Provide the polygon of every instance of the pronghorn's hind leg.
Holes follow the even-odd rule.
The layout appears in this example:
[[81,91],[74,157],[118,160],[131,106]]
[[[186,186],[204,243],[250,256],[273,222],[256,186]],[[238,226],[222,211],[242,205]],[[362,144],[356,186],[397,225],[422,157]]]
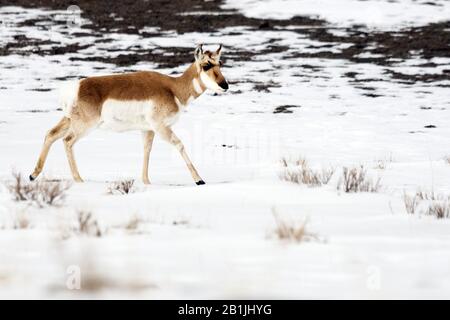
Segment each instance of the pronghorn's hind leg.
[[57,125],[50,130],[47,134],[38,160],[35,168],[33,172],[29,177],[32,182],[41,172],[45,163],[48,153],[52,144],[57,140],[65,136],[70,128],[70,119],[64,116]]
[[160,126],[157,130],[158,134],[165,140],[177,148],[184,160],[194,180],[197,185],[202,185],[206,183],[201,179],[198,173],[193,164],[189,158],[181,141],[173,132],[170,127],[166,126]]
[[74,155],[73,148],[74,144],[82,137],[94,126],[96,122],[92,121],[88,123],[81,120],[77,120],[77,118],[72,118],[71,121],[72,121],[70,129],[68,133],[63,140],[66,153],[71,171],[73,178],[76,182],[83,182],[78,170]]

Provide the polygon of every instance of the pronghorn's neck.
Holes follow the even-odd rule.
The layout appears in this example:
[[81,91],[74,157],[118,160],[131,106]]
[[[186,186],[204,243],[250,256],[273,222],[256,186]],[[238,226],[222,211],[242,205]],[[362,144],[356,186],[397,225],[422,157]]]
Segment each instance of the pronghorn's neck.
[[204,92],[205,92],[206,88],[202,81],[201,81],[197,67],[195,63],[192,63],[189,67],[182,75],[176,78],[177,85],[174,91],[175,96],[182,105],[186,105],[193,100],[197,98]]

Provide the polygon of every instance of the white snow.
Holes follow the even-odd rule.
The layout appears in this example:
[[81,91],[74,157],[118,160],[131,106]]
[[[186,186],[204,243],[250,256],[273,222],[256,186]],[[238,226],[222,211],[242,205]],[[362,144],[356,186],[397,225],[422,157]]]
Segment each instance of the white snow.
[[[12,201],[6,187],[0,186],[0,254],[0,298],[190,298],[368,298],[381,299],[450,298],[450,220],[406,213],[402,197],[404,191],[411,192],[422,189],[449,195],[450,165],[443,159],[450,154],[448,149],[450,97],[446,81],[409,85],[392,81],[381,66],[315,58],[287,59],[278,54],[269,54],[246,61],[228,61],[222,70],[230,85],[230,92],[216,96],[205,94],[190,105],[173,128],[207,185],[196,187],[176,149],[156,137],[150,160],[150,187],[139,182],[142,163],[142,144],[139,132],[117,133],[94,131],[75,146],[79,171],[86,182],[72,186],[64,206],[40,208]],[[191,33],[146,39],[133,35],[113,34],[114,43],[103,43],[74,54],[55,56],[0,56],[0,179],[9,182],[13,168],[28,175],[35,165],[45,134],[64,114],[58,108],[57,90],[64,76],[76,77],[120,72],[127,68],[94,62],[70,61],[70,57],[109,53],[105,50],[112,47],[124,49],[137,43],[144,47],[186,46],[194,49],[196,42],[224,43],[224,59],[228,45],[258,53],[273,36],[294,50],[313,51],[323,45],[294,32],[248,31],[243,28],[230,28],[210,35]],[[413,23],[420,24],[448,17],[448,3],[436,0],[441,6],[433,7],[414,1],[352,1],[294,1],[270,0],[264,1],[227,1],[226,8],[246,8],[245,13],[265,17],[288,18],[295,14],[317,14],[335,23],[368,22],[378,27],[390,28]],[[283,182],[278,177],[280,157],[305,156],[314,167],[333,166],[337,171],[328,185],[314,188]],[[341,167],[364,164],[373,178],[381,176],[381,192],[348,194],[335,190]],[[297,243],[279,241],[274,235],[275,222],[272,211],[287,219],[308,220],[307,229],[319,236],[320,241]],[[58,140],[51,149],[44,171],[45,177],[71,179],[62,143]],[[99,238],[66,234],[76,222],[76,210],[91,211],[98,220],[103,236]],[[449,59],[413,59],[396,64],[391,70],[406,73],[421,70],[418,64],[428,62],[440,64],[434,69],[422,68],[425,73],[438,73],[450,66]],[[126,178],[137,179],[137,192],[129,195],[109,195],[107,191],[109,182]],[[383,79],[366,83],[383,97],[368,98],[343,75],[348,72],[357,72],[360,79]],[[83,285],[95,276],[101,290],[68,290],[67,281],[79,266]],[[271,87],[269,93],[256,91],[250,81],[275,81],[280,87]],[[21,215],[30,220],[30,228],[17,230],[13,228],[14,219]],[[273,114],[274,107],[287,104],[300,105],[289,114]],[[43,13],[39,10],[15,9],[18,15],[33,17]],[[59,29],[51,31],[53,38],[76,42]],[[132,232],[125,226],[136,216],[144,221]],[[46,39],[46,30],[34,29],[34,37]],[[134,69],[153,69],[154,64],[142,62]],[[0,17],[11,16],[12,9],[0,8]],[[228,35],[230,29],[240,31],[242,35]],[[375,13],[370,20],[361,10]],[[25,27],[10,33],[30,31]],[[342,50],[341,45],[325,50]],[[38,87],[52,91],[32,91]],[[311,65],[315,70],[298,66]],[[437,128],[423,128],[431,124]]]
[[432,22],[449,20],[450,12],[450,3],[446,0],[436,0],[431,2],[435,4],[430,6],[430,1],[402,0],[397,1],[383,0],[372,0],[368,1],[352,0],[262,0],[226,0],[226,4],[222,7],[225,9],[232,9],[237,8],[249,17],[283,19],[289,19],[295,16],[316,16],[337,25],[344,26],[350,26],[354,24],[362,24],[369,27],[387,29],[396,29],[400,27],[415,25],[423,25]]

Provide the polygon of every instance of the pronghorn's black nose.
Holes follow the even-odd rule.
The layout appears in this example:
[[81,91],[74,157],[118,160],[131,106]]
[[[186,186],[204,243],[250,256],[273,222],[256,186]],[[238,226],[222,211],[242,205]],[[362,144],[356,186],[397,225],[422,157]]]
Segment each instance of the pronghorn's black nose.
[[227,89],[228,91],[229,86],[227,82],[225,81],[224,81],[220,83],[219,86],[226,91]]

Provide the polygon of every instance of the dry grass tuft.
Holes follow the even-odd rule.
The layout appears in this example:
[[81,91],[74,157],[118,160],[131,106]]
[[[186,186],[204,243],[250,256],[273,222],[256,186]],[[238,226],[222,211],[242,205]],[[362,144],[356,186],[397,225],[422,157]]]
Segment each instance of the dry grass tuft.
[[435,191],[427,192],[429,191],[418,190],[415,195],[419,200],[432,200],[432,201],[437,200],[441,200],[445,197],[442,195],[438,195],[433,192]]
[[331,167],[327,168],[322,168],[321,181],[324,184],[328,184],[332,177],[335,171],[335,168]]
[[307,166],[307,162],[306,158],[302,157],[300,157],[296,159],[288,159],[284,157],[284,158],[281,159],[281,163],[283,167],[296,166],[300,167]]
[[450,156],[445,156],[444,159],[445,162],[449,164],[450,164]]
[[132,231],[134,231],[138,229],[142,222],[142,220],[141,218],[137,216],[132,216],[129,221],[126,223],[125,228],[126,229]]
[[307,231],[306,226],[308,221],[306,220],[300,222],[290,221],[283,219],[279,216],[275,210],[273,210],[273,214],[276,222],[275,234],[279,240],[289,241],[296,242],[305,242],[314,240],[318,240],[318,236],[314,234]]
[[127,180],[117,181],[112,183],[108,188],[108,193],[111,194],[128,194],[133,193],[136,191],[134,186],[135,180],[133,179],[129,179]]
[[380,178],[374,181],[369,177],[368,178],[367,173],[363,166],[360,166],[351,168],[344,167],[343,172],[341,178],[339,179],[337,189],[339,190],[343,190],[348,193],[355,192],[378,192],[381,186],[380,182]]
[[76,212],[77,218],[77,223],[74,231],[78,234],[80,235],[84,235],[98,237],[102,237],[103,233],[100,228],[97,220],[90,211],[85,211],[81,210]]
[[416,196],[418,195],[411,196],[405,193],[403,195],[403,199],[405,207],[406,212],[409,214],[413,214],[415,213],[420,202],[420,199]]
[[385,170],[387,166],[386,160],[377,160],[375,166],[376,169]]
[[13,229],[26,229],[30,228],[31,224],[28,216],[25,212],[21,211],[22,212],[17,212],[15,215],[13,223]]
[[146,221],[140,216],[136,214],[132,216],[131,216],[128,222],[124,226],[127,231],[133,233],[140,231],[140,230],[142,227],[142,226]]
[[376,158],[374,168],[376,169],[385,170],[390,163],[394,162],[393,156],[392,153],[388,154],[390,155],[383,158],[377,159]]
[[7,185],[7,186],[15,201],[26,201],[34,204],[41,208],[47,205],[52,206],[60,205],[66,197],[66,191],[73,185],[69,182],[57,181],[49,181],[44,179],[33,182],[30,182],[19,173],[13,171],[13,182]]
[[417,213],[426,215],[433,216],[439,219],[450,218],[450,196],[439,195],[434,193],[433,191],[429,192],[419,190],[413,195],[404,194],[403,198],[406,212],[409,214],[413,214]]
[[32,228],[32,224],[30,220],[30,217],[28,213],[27,208],[16,208],[12,210],[11,215],[11,219],[1,219],[3,220],[0,226],[0,230],[9,230],[7,229],[19,230],[28,229]]
[[320,171],[312,169],[305,158],[299,158],[295,160],[289,160],[285,158],[281,158],[281,163],[284,170],[279,175],[280,179],[298,184],[304,184],[313,187],[321,186],[329,182],[334,173],[334,168],[324,168]]
[[437,219],[450,218],[450,202],[447,198],[447,200],[436,201],[432,201],[428,206],[426,213],[428,215],[436,217]]

